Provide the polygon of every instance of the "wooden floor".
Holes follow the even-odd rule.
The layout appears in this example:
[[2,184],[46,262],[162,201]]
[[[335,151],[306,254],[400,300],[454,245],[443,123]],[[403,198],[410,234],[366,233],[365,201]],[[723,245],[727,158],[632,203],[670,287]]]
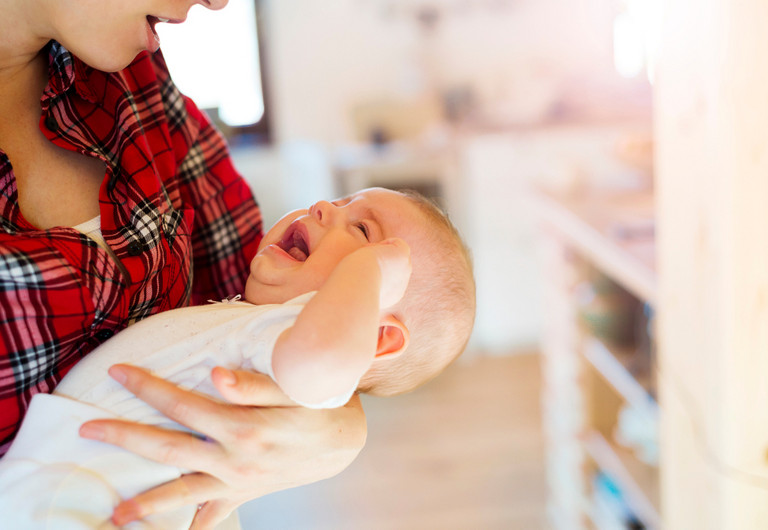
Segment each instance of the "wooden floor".
[[295,530],[452,530],[534,530],[547,528],[545,521],[544,453],[541,426],[539,357],[533,353],[500,357],[473,356],[463,359],[430,384],[408,395],[385,399],[363,397],[369,424],[368,443],[356,462],[339,476],[321,483],[271,495],[248,504],[239,510],[243,529]]

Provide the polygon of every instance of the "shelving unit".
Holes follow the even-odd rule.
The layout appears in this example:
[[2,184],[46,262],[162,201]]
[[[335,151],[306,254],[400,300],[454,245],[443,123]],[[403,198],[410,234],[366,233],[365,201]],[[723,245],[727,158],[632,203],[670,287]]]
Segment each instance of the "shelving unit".
[[[546,326],[542,348],[543,359],[545,428],[547,442],[549,495],[548,512],[554,527],[569,530],[583,528],[661,528],[660,484],[656,441],[659,419],[652,354],[652,336],[629,344],[618,339],[612,342],[609,332],[585,324],[586,307],[597,304],[598,322],[608,330],[621,312],[610,305],[619,301],[625,309],[627,301],[639,307],[653,308],[656,302],[653,196],[649,190],[628,191],[581,189],[566,196],[537,191],[533,205],[541,224],[540,253],[544,275]],[[620,298],[611,297],[604,308],[583,292],[594,277],[602,277],[620,293]],[[631,410],[635,434],[643,438],[645,445],[639,448],[617,433],[626,422]]]
[[649,392],[649,388],[654,383],[648,379],[639,380],[631,374],[627,366],[628,362],[633,357],[633,352],[625,351],[613,347],[609,349],[601,340],[589,336],[585,341],[583,349],[583,354],[585,358],[627,403],[651,416],[654,421],[658,421],[658,404]]

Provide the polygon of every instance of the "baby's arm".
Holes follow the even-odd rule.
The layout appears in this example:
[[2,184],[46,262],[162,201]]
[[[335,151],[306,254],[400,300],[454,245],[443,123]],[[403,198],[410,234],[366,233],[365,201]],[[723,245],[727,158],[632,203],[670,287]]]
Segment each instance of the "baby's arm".
[[272,366],[276,381],[287,394],[298,401],[309,404],[320,403],[350,390],[369,368],[376,355],[381,311],[397,303],[402,297],[410,277],[410,251],[406,243],[399,239],[390,239],[383,242],[366,246],[345,257],[333,271],[328,279],[300,313],[294,326],[284,331],[276,343],[272,359]]

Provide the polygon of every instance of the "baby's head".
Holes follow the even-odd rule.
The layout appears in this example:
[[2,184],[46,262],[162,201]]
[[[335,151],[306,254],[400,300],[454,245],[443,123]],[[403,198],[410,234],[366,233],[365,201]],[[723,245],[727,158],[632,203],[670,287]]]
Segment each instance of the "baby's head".
[[359,390],[385,396],[407,392],[438,374],[463,351],[472,329],[475,311],[475,289],[469,254],[453,225],[437,207],[419,195],[373,187],[332,202],[320,201],[307,209],[290,212],[274,225],[265,236],[251,265],[245,293],[246,299],[255,304],[282,303],[301,294],[319,289],[339,262],[346,256],[369,243],[395,237],[403,239],[410,246],[413,271],[406,291],[401,301],[386,311],[404,324],[410,337],[407,349],[398,355],[384,355],[377,359],[361,381]]
[[402,196],[418,209],[421,219],[415,234],[403,237],[410,246],[413,271],[403,299],[393,308],[389,309],[409,329],[410,339],[406,350],[398,356],[374,363],[361,382],[359,390],[376,396],[392,396],[410,391],[436,376],[463,352],[473,327],[475,315],[475,287],[470,254],[456,229],[442,210],[426,198],[414,193],[406,192]]

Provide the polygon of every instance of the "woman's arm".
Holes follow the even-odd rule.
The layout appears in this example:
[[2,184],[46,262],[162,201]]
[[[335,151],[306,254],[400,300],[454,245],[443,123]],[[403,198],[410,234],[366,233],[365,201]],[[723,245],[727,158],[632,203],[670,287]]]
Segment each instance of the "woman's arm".
[[357,396],[342,408],[316,410],[299,407],[292,403],[267,376],[246,372],[232,372],[218,368],[213,371],[213,382],[230,403],[223,403],[173,385],[139,368],[121,365],[110,370],[111,375],[137,396],[170,418],[206,436],[205,440],[190,434],[114,420],[98,420],[84,424],[80,435],[114,444],[153,460],[195,471],[152,489],[120,504],[115,511],[114,522],[120,525],[160,512],[168,511],[184,505],[201,505],[191,529],[212,529],[242,503],[269,493],[329,478],[347,468],[365,444],[366,426],[364,413]]
[[[51,391],[78,359],[102,342],[122,323],[118,308],[124,280],[122,273],[95,244],[84,243],[85,237],[70,230],[52,229],[46,238],[34,233],[28,236],[23,233],[0,233],[0,363],[4,368],[0,369],[0,457],[6,452],[17,432],[32,396],[38,392]],[[96,311],[104,318],[98,323],[93,320]],[[101,296],[95,298],[91,293],[97,289]],[[111,278],[111,282],[104,282],[102,278]],[[78,263],[78,258],[88,265]]]
[[215,127],[206,113],[200,110],[192,100],[182,94],[171,80],[162,52],[147,55],[148,65],[153,71],[142,70],[143,79],[154,76],[154,82],[161,90],[164,118],[173,152],[174,167],[164,178],[165,189],[175,208],[193,214],[191,241],[183,243],[191,245],[193,267],[190,305],[204,304],[209,299],[219,300],[243,292],[249,264],[263,235],[261,213],[250,187],[234,166],[226,140]]

